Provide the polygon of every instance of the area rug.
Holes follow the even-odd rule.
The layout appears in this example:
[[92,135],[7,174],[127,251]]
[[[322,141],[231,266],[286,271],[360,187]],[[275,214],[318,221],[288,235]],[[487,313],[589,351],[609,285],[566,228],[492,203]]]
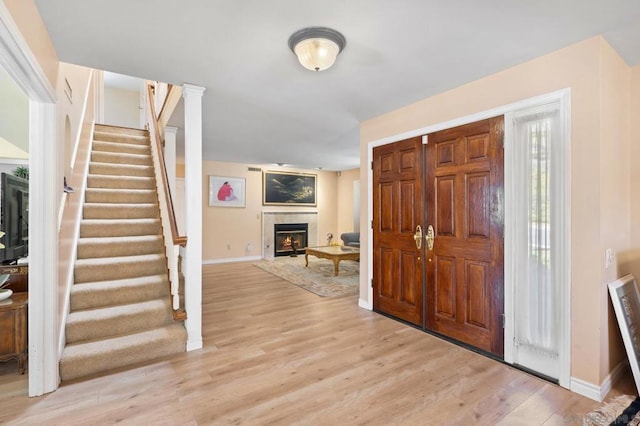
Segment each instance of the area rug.
[[583,424],[585,426],[596,426],[613,425],[618,426],[627,425],[636,426],[640,425],[640,399],[633,396],[625,395],[621,395],[586,415]]
[[253,264],[256,266],[310,292],[322,297],[338,297],[350,295],[355,295],[359,293],[359,263],[354,261],[341,261],[339,265],[339,276],[334,276],[334,265],[332,261],[309,256],[309,266],[305,267],[304,254],[297,257],[278,257],[273,260],[266,260]]

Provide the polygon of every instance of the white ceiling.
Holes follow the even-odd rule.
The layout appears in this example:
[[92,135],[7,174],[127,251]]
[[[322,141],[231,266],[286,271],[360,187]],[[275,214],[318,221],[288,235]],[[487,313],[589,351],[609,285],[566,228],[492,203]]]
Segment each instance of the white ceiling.
[[[35,0],[62,61],[174,84],[189,83],[207,87],[203,99],[204,159],[250,163],[284,163],[300,167],[342,170],[359,165],[359,122],[601,33],[630,65],[640,64],[640,1],[636,0],[447,0],[327,0],[312,2],[304,0],[158,0],[152,1],[109,0]],[[298,29],[310,26],[328,26],[343,33],[348,42],[334,67],[318,74],[301,68],[287,45],[288,37]]]

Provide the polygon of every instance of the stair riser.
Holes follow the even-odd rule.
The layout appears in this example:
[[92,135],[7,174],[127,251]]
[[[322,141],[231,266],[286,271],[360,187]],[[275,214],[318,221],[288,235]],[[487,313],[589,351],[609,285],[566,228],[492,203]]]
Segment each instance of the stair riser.
[[101,124],[95,124],[95,134],[104,134],[111,135],[109,134],[124,135],[128,135],[137,136],[148,137],[148,131],[143,129],[131,128],[125,127],[113,126]]
[[77,252],[78,259],[100,258],[126,256],[134,256],[138,255],[163,253],[163,247],[161,239],[160,238],[153,240],[146,240],[137,242],[134,244],[128,242],[120,243],[83,243],[81,238],[79,242]]
[[138,280],[127,280],[125,285],[121,281],[109,282],[86,283],[74,285],[71,290],[70,306],[71,312],[80,310],[93,309],[110,306],[138,303],[154,299],[165,298],[169,299],[169,284],[167,280],[159,280],[155,277],[151,277],[147,281],[139,283]]
[[143,334],[144,338],[127,339],[126,343],[117,345],[121,342],[115,342],[106,351],[96,347],[84,352],[72,346],[65,349],[59,364],[60,379],[64,381],[72,380],[143,362],[150,361],[170,355],[185,352],[187,336],[183,326],[174,325],[165,328],[154,334],[152,338],[147,337],[149,333]]
[[70,309],[65,330],[66,345],[59,364],[60,377],[66,381],[185,351],[187,336],[183,324],[174,324],[169,292],[168,272],[160,221],[154,171],[151,161],[148,132],[98,125],[95,129],[94,140],[80,231],[74,275],[75,282],[71,290]]
[[66,343],[71,344],[86,340],[94,340],[102,338],[136,332],[148,328],[154,328],[169,324],[173,321],[171,313],[167,306],[161,306],[157,308],[139,311],[111,318],[105,318],[97,320],[78,321],[76,322],[71,318],[66,327],[65,331]]
[[105,190],[88,188],[85,193],[85,202],[88,203],[157,203],[158,201],[156,192],[152,190]]
[[116,205],[111,206],[107,204],[85,204],[83,211],[83,217],[86,219],[129,219],[152,218],[158,218],[159,214],[158,207],[153,204],[140,204],[124,207],[124,205],[114,204]]
[[129,264],[120,263],[116,264],[88,265],[76,265],[74,269],[74,282],[77,283],[133,278],[141,276],[157,275],[167,273],[166,263],[160,260],[154,261],[146,261]]
[[104,163],[92,163],[89,167],[89,173],[95,175],[102,175],[119,177],[126,176],[149,177],[154,177],[154,172],[152,166],[121,165]]
[[99,152],[120,153],[140,155],[151,155],[150,147],[145,145],[119,143],[100,141],[93,141],[92,150],[94,152]]
[[140,145],[149,145],[149,139],[147,136],[137,135],[130,135],[111,133],[95,132],[94,137],[94,141],[99,141],[116,143],[120,143]]
[[103,152],[99,152],[93,151],[91,155],[91,161],[95,162],[117,164],[144,165],[152,165],[152,159],[150,155],[144,155],[124,154]]
[[126,223],[102,224],[96,224],[83,222],[81,225],[80,238],[99,237],[137,236],[144,235],[157,235],[161,233],[160,221],[154,221],[156,222],[140,224],[136,223],[130,224]]
[[155,183],[152,177],[137,177],[131,176],[126,178],[118,176],[92,175],[88,175],[88,188],[97,188],[120,189],[150,189],[155,190]]

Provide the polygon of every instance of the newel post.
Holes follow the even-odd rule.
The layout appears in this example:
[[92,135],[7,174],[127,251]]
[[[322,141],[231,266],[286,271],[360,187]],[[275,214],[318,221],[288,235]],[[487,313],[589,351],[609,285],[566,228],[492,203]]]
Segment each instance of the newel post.
[[202,96],[206,88],[188,84],[183,84],[183,91],[185,118],[185,206],[190,206],[185,211],[185,228],[188,241],[185,250],[185,306],[187,317],[185,324],[188,334],[187,351],[202,349],[202,205]]

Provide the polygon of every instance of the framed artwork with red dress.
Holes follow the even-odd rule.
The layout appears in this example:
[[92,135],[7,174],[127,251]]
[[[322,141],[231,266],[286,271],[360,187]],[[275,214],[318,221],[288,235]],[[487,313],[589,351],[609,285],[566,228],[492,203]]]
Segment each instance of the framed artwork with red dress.
[[209,178],[209,206],[216,207],[245,207],[246,203],[246,182],[244,178],[217,176],[210,175]]

